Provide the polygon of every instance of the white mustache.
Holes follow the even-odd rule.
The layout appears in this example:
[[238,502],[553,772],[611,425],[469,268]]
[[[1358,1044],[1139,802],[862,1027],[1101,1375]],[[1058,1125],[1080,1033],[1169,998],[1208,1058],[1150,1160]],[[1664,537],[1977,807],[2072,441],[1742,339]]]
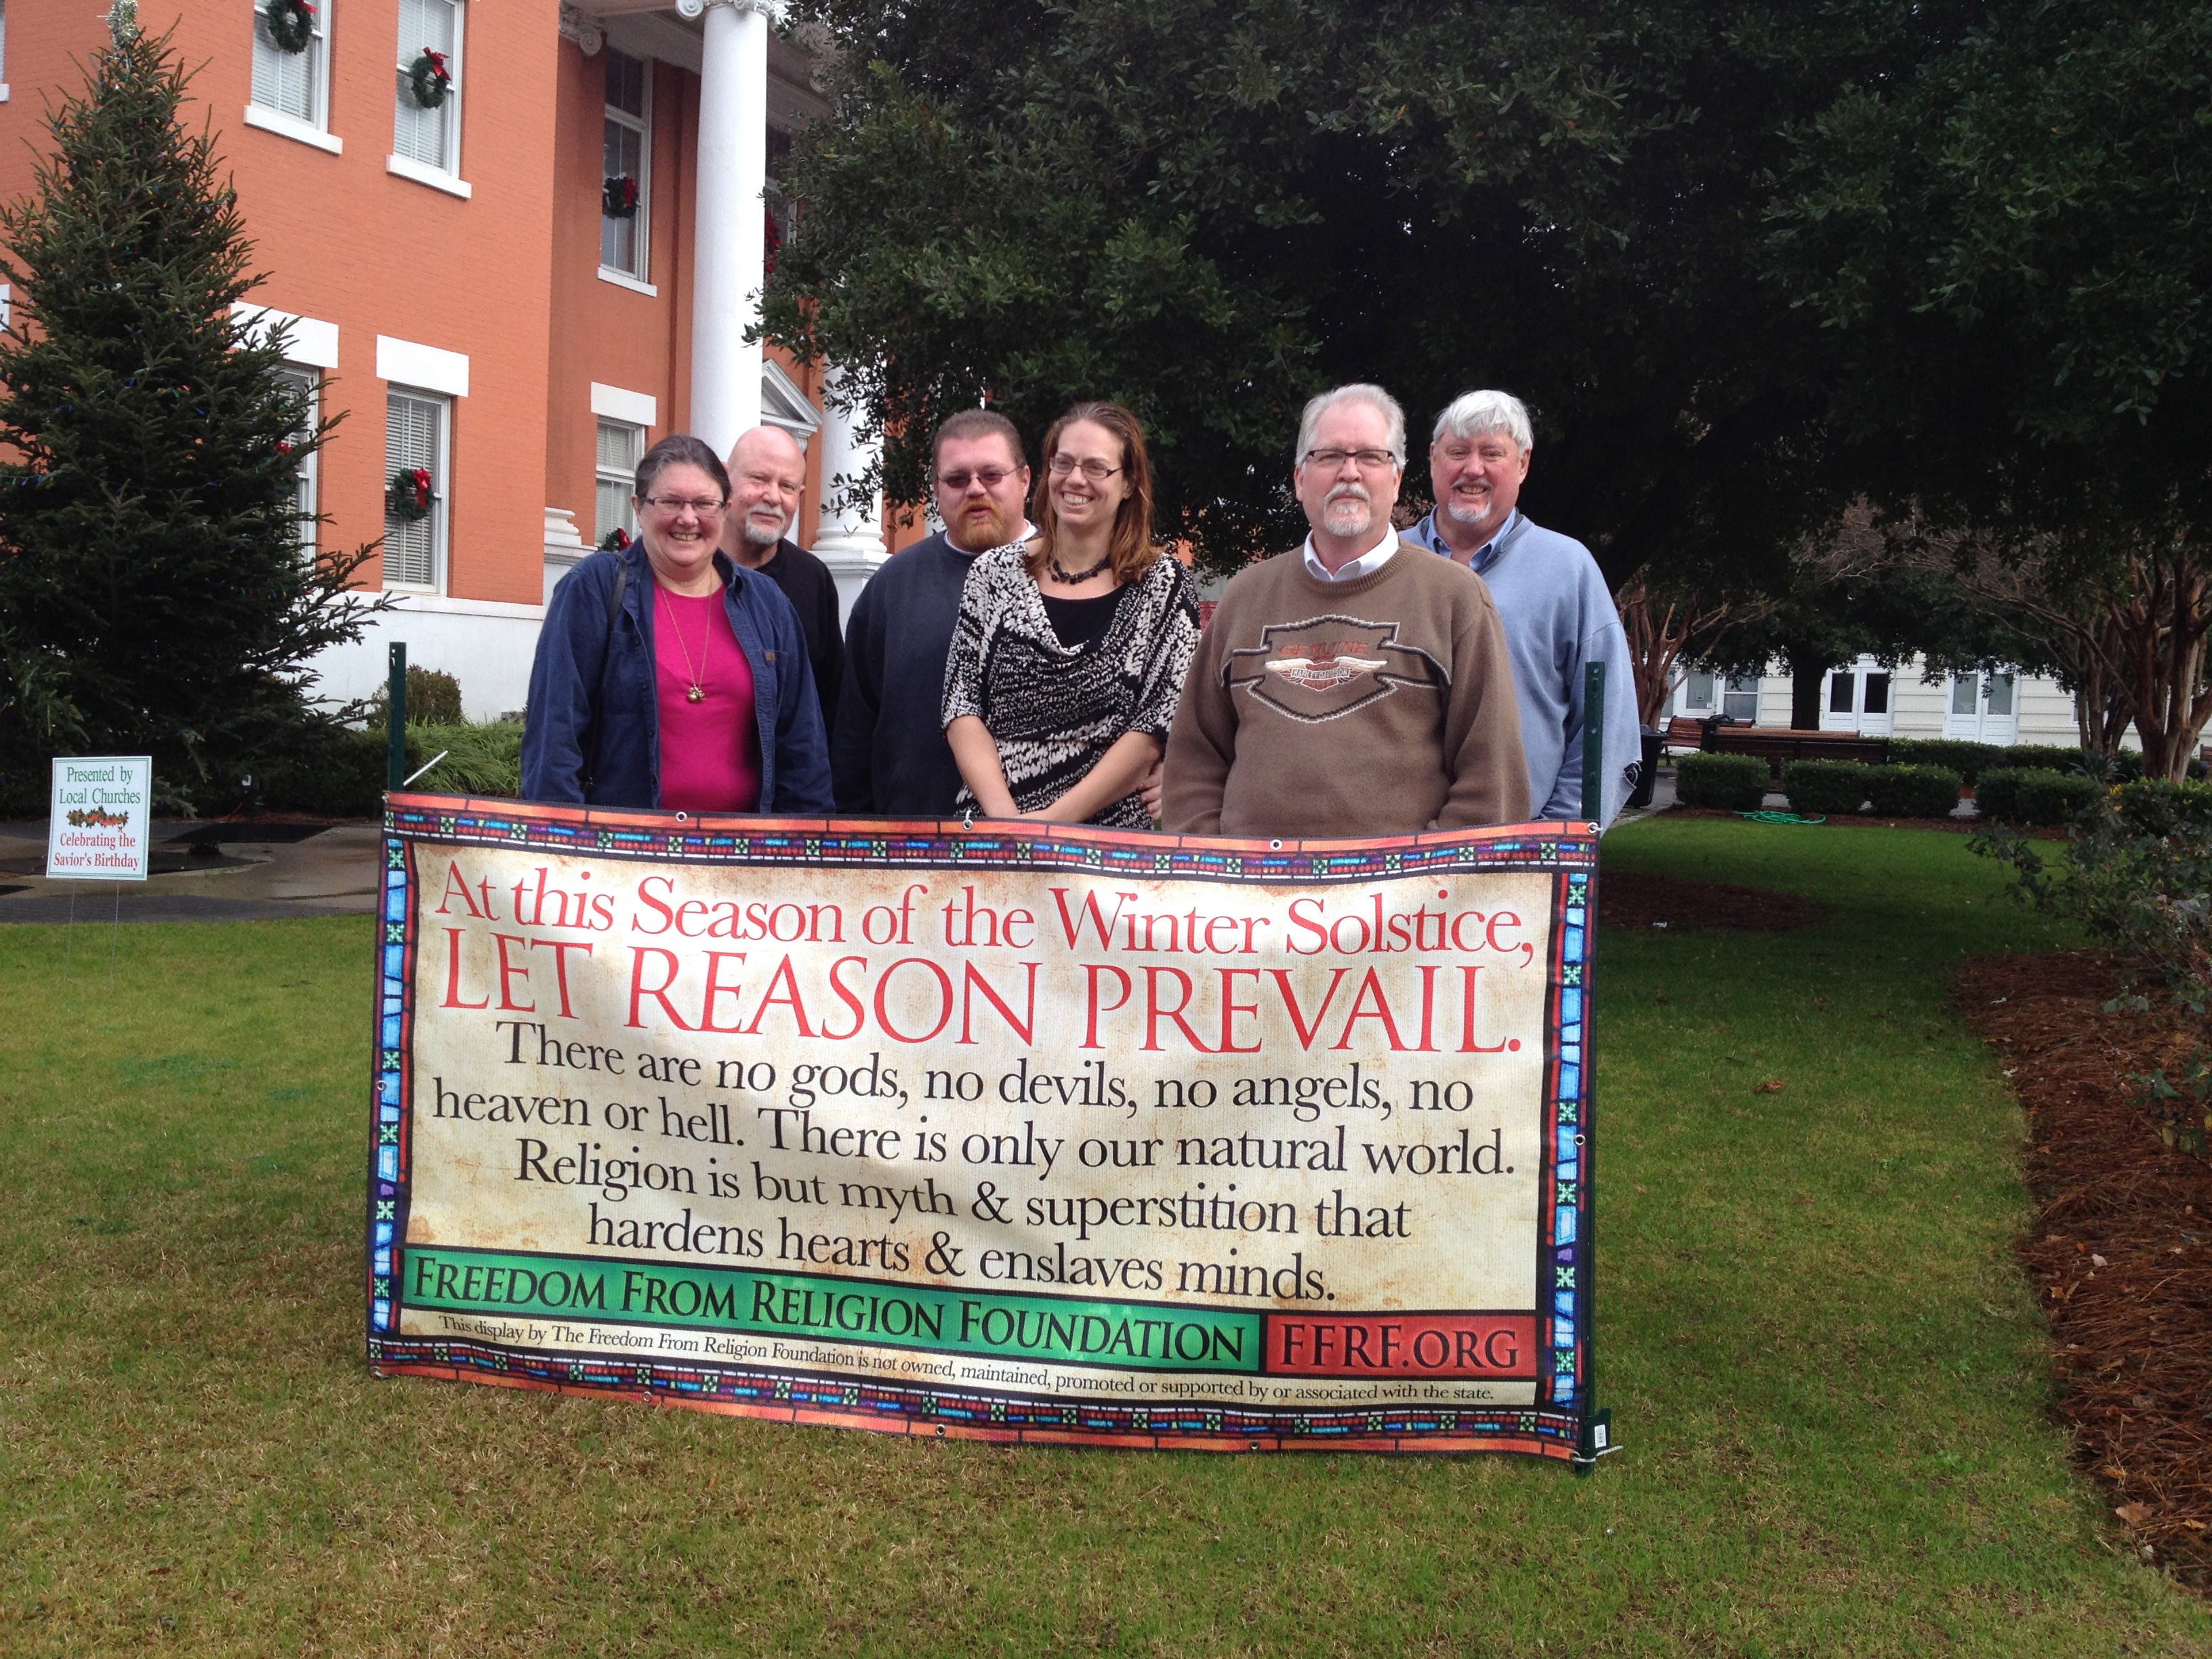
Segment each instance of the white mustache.
[[1331,489],[1325,501],[1333,501],[1340,498],[1355,499],[1364,502],[1372,501],[1370,494],[1360,483],[1349,482],[1338,484]]

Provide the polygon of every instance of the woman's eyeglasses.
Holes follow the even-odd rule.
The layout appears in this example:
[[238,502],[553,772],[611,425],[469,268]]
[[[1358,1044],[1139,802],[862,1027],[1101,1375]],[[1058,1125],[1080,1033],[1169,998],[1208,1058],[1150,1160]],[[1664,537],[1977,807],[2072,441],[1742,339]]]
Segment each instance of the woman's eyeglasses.
[[1048,463],[1048,471],[1054,477],[1065,477],[1079,469],[1085,479],[1093,483],[1103,483],[1107,478],[1127,469],[1109,465],[1097,458],[1088,458],[1079,460],[1063,453],[1054,454]]
[[679,516],[688,510],[701,518],[716,515],[724,511],[727,504],[725,500],[715,498],[689,498],[676,496],[641,496],[637,498],[640,505],[653,508],[670,516]]

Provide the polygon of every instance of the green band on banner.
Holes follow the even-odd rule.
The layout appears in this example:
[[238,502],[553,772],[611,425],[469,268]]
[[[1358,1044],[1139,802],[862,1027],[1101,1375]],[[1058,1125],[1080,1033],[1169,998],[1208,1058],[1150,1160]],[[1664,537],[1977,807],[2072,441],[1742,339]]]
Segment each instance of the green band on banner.
[[[873,1284],[833,1277],[419,1246],[406,1252],[400,1300],[420,1309],[497,1317],[617,1324],[918,1348],[1028,1361],[1164,1370],[1258,1374],[1262,1363],[1262,1317],[1255,1313]],[[678,1352],[657,1338],[608,1330],[605,1345],[612,1352],[633,1347],[666,1358]]]

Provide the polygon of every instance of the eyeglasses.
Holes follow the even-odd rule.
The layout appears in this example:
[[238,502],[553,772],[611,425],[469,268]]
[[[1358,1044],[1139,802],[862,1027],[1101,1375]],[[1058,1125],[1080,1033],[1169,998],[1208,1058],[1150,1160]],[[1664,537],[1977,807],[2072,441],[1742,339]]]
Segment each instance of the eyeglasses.
[[1353,460],[1362,471],[1377,471],[1401,465],[1392,451],[1380,448],[1350,450],[1337,448],[1314,448],[1304,454],[1304,463],[1328,471],[1340,471],[1346,459]]
[[956,494],[965,493],[972,481],[981,483],[987,491],[994,489],[1013,474],[1010,469],[991,468],[971,471],[950,471],[938,475],[937,483],[939,488]]
[[636,498],[641,505],[656,509],[670,516],[679,516],[687,510],[702,518],[715,515],[724,511],[727,504],[725,500],[717,498],[690,498],[673,496],[642,496]]
[[1079,469],[1085,479],[1093,483],[1102,483],[1109,477],[1127,469],[1109,466],[1097,458],[1088,458],[1079,460],[1062,453],[1051,457],[1047,471],[1054,477],[1064,477]]

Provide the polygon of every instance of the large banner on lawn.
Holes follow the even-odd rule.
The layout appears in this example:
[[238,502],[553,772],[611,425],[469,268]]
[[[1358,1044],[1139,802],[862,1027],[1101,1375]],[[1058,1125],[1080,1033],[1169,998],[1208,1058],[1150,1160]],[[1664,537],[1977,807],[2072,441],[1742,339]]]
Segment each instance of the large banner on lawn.
[[1589,1409],[1589,1030],[1596,836],[1583,823],[1352,842],[1240,842],[1031,824],[700,818],[402,794],[390,797],[381,909],[368,1274],[369,1361],[375,1370],[614,1394],[756,1416],[921,1434],[1112,1445],[1594,1454],[1602,1432]]

